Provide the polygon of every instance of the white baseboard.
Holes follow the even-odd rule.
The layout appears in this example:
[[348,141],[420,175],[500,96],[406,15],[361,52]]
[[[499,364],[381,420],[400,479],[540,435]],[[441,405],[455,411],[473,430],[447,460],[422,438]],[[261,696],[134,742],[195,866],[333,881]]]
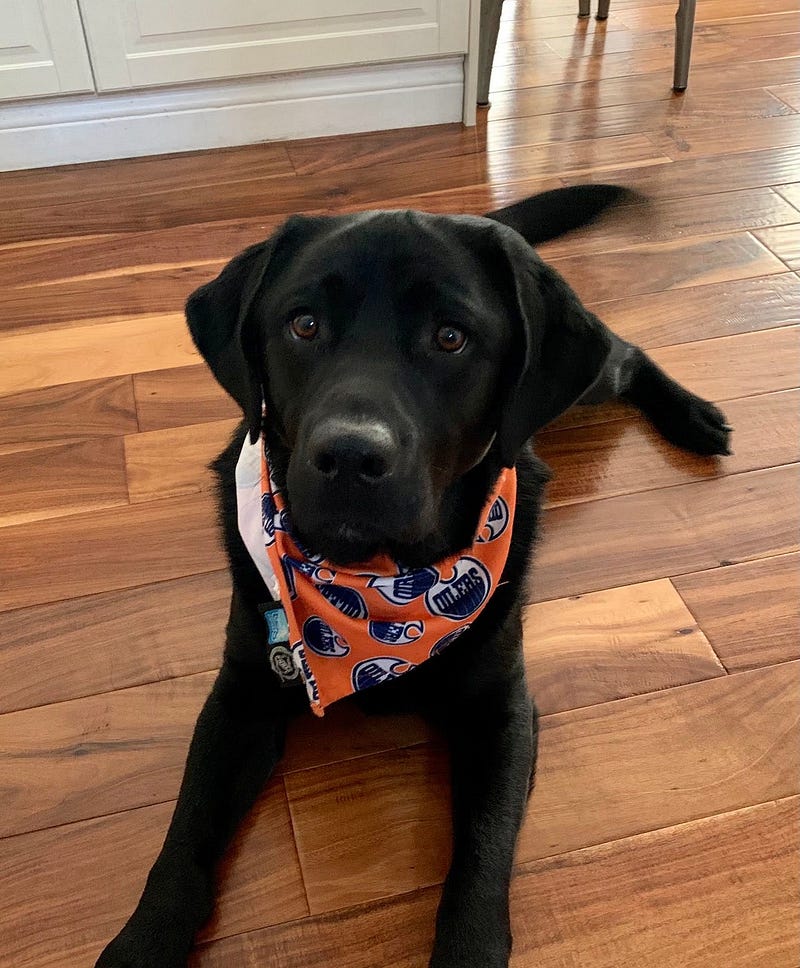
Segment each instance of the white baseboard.
[[0,105],[0,169],[5,171],[272,141],[461,121],[464,89],[464,62],[461,56],[340,69],[120,93],[43,99]]

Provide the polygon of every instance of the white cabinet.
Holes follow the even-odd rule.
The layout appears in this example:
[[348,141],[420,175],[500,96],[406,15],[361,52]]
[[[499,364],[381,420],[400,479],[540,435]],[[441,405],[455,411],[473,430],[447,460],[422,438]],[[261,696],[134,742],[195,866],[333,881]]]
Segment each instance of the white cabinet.
[[80,0],[98,90],[102,91],[328,67],[464,53],[468,46],[469,3],[464,0],[168,0]]
[[43,96],[47,95],[93,91],[94,87],[87,49],[84,40],[77,0],[0,0],[0,100]]

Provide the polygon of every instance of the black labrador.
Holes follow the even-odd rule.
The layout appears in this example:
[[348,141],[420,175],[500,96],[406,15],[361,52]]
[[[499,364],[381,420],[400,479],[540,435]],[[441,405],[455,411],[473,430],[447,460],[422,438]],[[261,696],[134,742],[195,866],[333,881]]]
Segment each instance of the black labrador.
[[222,668],[197,723],[174,816],[135,913],[98,959],[97,968],[179,968],[186,965],[195,934],[213,910],[215,867],[235,830],[280,759],[289,718],[308,707],[303,688],[283,689],[267,661],[262,603],[268,592],[237,531],[234,466],[246,434],[265,434],[276,479],[285,489],[295,527],[307,547],[336,563],[361,562],[384,550],[413,568],[426,566],[471,544],[481,510],[502,468],[517,465],[518,493],[511,547],[500,585],[471,628],[441,655],[357,697],[372,710],[419,710],[443,730],[452,760],[453,856],[440,903],[431,967],[503,968],[512,950],[508,899],[514,847],[532,783],[537,745],[536,713],[524,679],[520,614],[526,573],[548,470],[526,445],[534,433],[573,404],[619,397],[639,408],[669,441],[699,454],[727,454],[729,430],[721,411],[675,383],[637,347],[622,341],[585,307],[561,277],[537,256],[531,245],[588,222],[627,193],[613,186],[583,186],[539,195],[485,217],[438,216],[412,211],[385,211],[333,217],[291,217],[271,238],[244,251],[187,300],[187,318],[195,343],[221,385],[240,404],[245,420],[217,462],[222,526],[234,585]]

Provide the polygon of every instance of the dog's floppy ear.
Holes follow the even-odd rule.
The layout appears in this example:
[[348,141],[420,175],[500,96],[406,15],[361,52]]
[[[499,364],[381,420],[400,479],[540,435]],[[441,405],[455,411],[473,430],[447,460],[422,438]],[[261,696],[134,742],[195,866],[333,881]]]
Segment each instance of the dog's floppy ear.
[[253,352],[257,347],[246,345],[246,321],[254,299],[263,281],[278,236],[249,247],[229,262],[217,277],[191,294],[186,304],[186,316],[192,339],[217,380],[240,407],[248,424],[251,441],[255,442],[261,430],[263,392],[258,371],[258,364]]
[[513,300],[516,304],[520,363],[502,411],[498,438],[503,466],[512,467],[520,450],[533,434],[577,401],[599,376],[610,351],[611,343],[606,327],[582,305],[576,294],[555,271],[543,263],[521,238],[506,236],[503,242],[513,281]]

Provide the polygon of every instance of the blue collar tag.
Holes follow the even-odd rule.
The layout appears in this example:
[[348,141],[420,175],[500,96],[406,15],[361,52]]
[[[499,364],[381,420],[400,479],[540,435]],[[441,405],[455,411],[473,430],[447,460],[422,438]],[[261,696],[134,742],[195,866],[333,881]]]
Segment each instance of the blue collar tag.
[[295,662],[289,641],[290,633],[285,611],[280,602],[270,602],[260,606],[265,618],[266,625],[270,667],[279,680],[282,686],[286,687],[295,686],[302,681],[300,671]]

